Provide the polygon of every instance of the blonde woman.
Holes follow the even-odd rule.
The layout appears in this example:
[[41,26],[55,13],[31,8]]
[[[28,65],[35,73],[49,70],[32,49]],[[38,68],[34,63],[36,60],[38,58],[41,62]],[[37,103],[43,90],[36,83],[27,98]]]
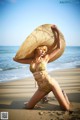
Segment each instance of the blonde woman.
[[[64,110],[68,110],[69,112],[70,108],[70,103],[65,93],[63,92],[65,91],[62,91],[58,83],[54,78],[50,77],[48,73],[46,68],[47,64],[51,58],[55,57],[55,56],[60,50],[60,45],[59,32],[56,26],[54,25],[52,25],[51,28],[54,33],[54,35],[56,42],[57,46],[55,50],[53,50],[50,54],[48,51],[48,47],[46,46],[40,46],[37,48],[36,49],[34,52],[35,52],[35,56],[34,59],[25,59],[17,60],[14,58],[15,61],[18,62],[26,64],[30,64],[30,70],[33,74],[34,78],[37,82],[38,86],[38,89],[32,97],[29,102],[25,104],[26,108],[30,109],[34,108],[35,105],[50,92],[52,91],[55,96],[57,99],[60,105]],[[52,45],[51,50],[53,47]]]

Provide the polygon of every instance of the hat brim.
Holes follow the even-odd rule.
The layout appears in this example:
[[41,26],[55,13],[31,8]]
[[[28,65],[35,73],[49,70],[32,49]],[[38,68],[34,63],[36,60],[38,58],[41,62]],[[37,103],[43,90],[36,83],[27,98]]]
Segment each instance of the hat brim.
[[[19,59],[32,58],[34,57],[34,50],[38,47],[42,45],[46,45],[47,46],[49,51],[51,52],[51,51],[55,49],[56,42],[54,38],[54,33],[53,33],[51,28],[52,24],[46,24],[42,25],[36,28],[26,39],[20,47],[15,56],[15,57],[18,61]],[[60,31],[59,29],[60,44],[61,46],[60,51],[55,55],[56,56],[52,58],[49,62],[51,62],[55,60],[61,56],[64,51],[65,47],[65,42],[63,34],[60,32]],[[50,47],[53,45],[54,46],[52,50],[50,51]]]

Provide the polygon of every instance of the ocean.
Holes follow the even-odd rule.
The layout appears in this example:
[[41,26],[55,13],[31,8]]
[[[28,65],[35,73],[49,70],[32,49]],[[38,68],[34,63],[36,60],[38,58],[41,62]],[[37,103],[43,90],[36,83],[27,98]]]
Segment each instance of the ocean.
[[[10,81],[18,79],[18,80],[24,78],[31,76],[32,76],[32,74],[29,70],[29,65],[27,64],[21,64],[14,61],[13,62],[13,57],[14,57],[16,53],[19,48],[19,46],[0,46],[0,82],[3,82]],[[66,48],[62,56],[53,62],[49,63],[47,66],[48,71],[56,70],[60,69],[75,68],[80,67],[80,46],[76,47],[75,45],[74,47],[70,46],[69,48],[69,46],[67,47]]]

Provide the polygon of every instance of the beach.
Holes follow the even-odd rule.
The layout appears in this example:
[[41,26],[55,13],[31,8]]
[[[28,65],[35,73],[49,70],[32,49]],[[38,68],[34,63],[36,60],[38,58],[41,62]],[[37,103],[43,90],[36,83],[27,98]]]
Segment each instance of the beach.
[[37,89],[38,88],[36,83],[33,77],[27,77],[23,79],[17,79],[13,81],[4,82],[0,83],[0,112],[8,112],[8,114],[9,120],[42,120],[40,119],[45,120],[80,120],[80,68],[70,68],[68,69],[64,69],[52,71],[49,72],[50,75],[56,79],[59,83],[61,87],[61,89],[65,90],[72,105],[74,106],[75,110],[76,111],[71,112],[71,113],[67,111],[63,111],[60,106],[58,102],[52,92],[51,91],[48,95],[48,99],[49,99],[48,103],[44,103],[44,105],[41,101],[37,104],[41,106],[41,108],[37,108],[35,105],[35,108],[31,110],[29,109],[25,109],[24,102],[28,102],[31,97],[35,92]]

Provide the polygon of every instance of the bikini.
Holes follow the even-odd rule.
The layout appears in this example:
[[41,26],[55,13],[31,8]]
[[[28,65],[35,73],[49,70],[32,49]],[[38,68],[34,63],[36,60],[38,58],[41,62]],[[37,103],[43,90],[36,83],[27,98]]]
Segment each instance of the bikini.
[[30,71],[32,72],[34,77],[37,82],[39,89],[39,90],[49,93],[51,90],[51,83],[52,79],[48,74],[46,70],[46,63],[43,61],[40,62],[40,63],[36,65],[35,63],[31,63],[30,66]]

